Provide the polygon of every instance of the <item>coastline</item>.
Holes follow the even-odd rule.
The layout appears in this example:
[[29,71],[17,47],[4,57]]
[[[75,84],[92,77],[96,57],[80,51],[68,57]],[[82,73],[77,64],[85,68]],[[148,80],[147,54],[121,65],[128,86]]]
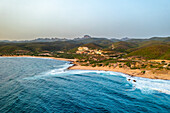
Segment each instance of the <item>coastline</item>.
[[68,66],[68,70],[92,70],[107,71],[120,72],[128,75],[134,77],[140,77],[152,79],[159,79],[166,80],[170,80],[170,72],[164,73],[165,74],[158,73],[154,73],[150,70],[146,70],[146,73],[144,74],[140,72],[144,70],[139,69],[131,70],[133,69],[122,68],[116,67],[118,68],[108,67],[98,67],[86,66],[82,66],[76,63],[76,59],[72,59],[60,58],[51,57],[35,56],[30,56],[24,55],[22,56],[0,56],[1,57],[26,57],[41,58],[48,58],[57,60],[68,61],[72,63],[74,65],[69,67]]
[[70,59],[62,58],[48,57],[44,56],[46,57],[42,56],[31,56],[27,55],[17,56],[13,55],[15,56],[0,56],[1,57],[27,57],[40,58],[46,58],[58,60],[67,61],[73,62],[77,60],[75,59]]
[[169,72],[165,74],[154,73],[153,75],[153,72],[150,70],[146,70],[146,73],[144,74],[140,72],[144,70],[139,69],[131,70],[133,69],[121,68],[105,67],[98,67],[86,66],[82,66],[74,63],[72,64],[75,64],[67,69],[74,70],[98,70],[107,71],[120,72],[128,75],[134,77],[139,77],[153,79],[159,79],[166,80],[170,80],[170,72]]

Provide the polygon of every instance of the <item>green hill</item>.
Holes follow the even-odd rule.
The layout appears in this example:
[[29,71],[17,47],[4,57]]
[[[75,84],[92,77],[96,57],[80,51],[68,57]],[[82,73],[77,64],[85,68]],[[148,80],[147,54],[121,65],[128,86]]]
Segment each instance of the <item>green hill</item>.
[[113,42],[110,40],[106,38],[86,38],[84,39],[85,38],[78,40],[74,41],[77,43],[81,43],[85,44],[92,43],[99,45],[105,48],[109,47]]
[[94,43],[89,43],[87,44],[81,45],[87,47],[91,49],[102,49],[102,46],[99,45]]
[[147,59],[165,59],[170,60],[170,46],[169,44],[167,45],[153,45],[148,47],[144,47],[132,52],[127,55],[127,57],[132,56],[136,56],[143,57]]
[[120,42],[113,43],[115,48],[114,50],[116,51],[123,52],[127,52],[129,48],[130,49],[133,48],[138,47],[138,44],[133,43],[129,42],[120,41]]
[[[154,38],[146,39],[131,39],[127,41],[120,41],[115,39],[99,38],[85,38],[70,40],[63,41],[47,42],[30,42],[18,43],[0,42],[0,55],[12,55],[17,53],[21,53],[36,54],[42,53],[45,51],[56,53],[54,52],[58,51],[63,51],[72,53],[77,51],[77,48],[81,46],[85,46],[90,48],[93,49],[98,49],[116,52],[120,52],[129,53],[128,56],[139,56],[144,57],[148,59],[170,59],[170,48],[169,50],[170,44],[170,37],[162,37],[164,38],[156,37],[152,37]],[[113,43],[114,47],[112,45]],[[113,42],[116,41],[118,42]]]
[[166,42],[169,41],[170,41],[170,37],[153,37],[148,40],[150,40],[163,41],[165,42],[166,40]]
[[16,50],[21,50],[30,51],[32,53],[39,53],[43,51],[48,51],[52,52],[57,51],[67,51],[74,48],[81,46],[83,44],[71,42],[64,41],[66,42],[60,41],[56,41],[58,42],[46,42],[36,43],[38,42],[34,43],[1,43],[0,46],[0,54],[6,55],[10,54],[14,54]]

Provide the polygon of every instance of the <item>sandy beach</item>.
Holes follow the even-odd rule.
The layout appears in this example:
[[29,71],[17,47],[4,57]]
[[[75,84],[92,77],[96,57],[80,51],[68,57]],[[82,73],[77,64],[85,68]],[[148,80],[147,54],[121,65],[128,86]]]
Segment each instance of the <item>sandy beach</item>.
[[75,65],[69,68],[69,69],[74,70],[99,70],[110,71],[119,72],[130,75],[131,76],[141,77],[153,79],[157,79],[170,80],[170,71],[163,73],[154,73],[150,70],[146,70],[145,74],[144,74],[140,72],[144,70],[138,69],[134,69],[136,70],[126,68],[122,68],[116,67],[118,68],[108,67],[97,67],[85,66],[81,66],[77,64],[75,64]]
[[97,70],[110,71],[119,72],[130,75],[131,76],[141,77],[153,79],[157,79],[170,80],[170,71],[169,71],[162,73],[157,72],[153,73],[154,72],[150,70],[146,70],[145,74],[144,74],[140,72],[144,70],[140,69],[136,69],[132,70],[134,69],[123,68],[115,67],[117,68],[109,67],[98,67],[84,66],[78,65],[80,64],[75,63],[76,59],[72,59],[60,58],[51,57],[35,56],[30,56],[24,55],[22,56],[0,56],[3,57],[27,57],[42,58],[48,58],[58,60],[69,61],[73,63],[73,64],[75,64],[67,69],[74,70]]
[[27,57],[40,58],[48,58],[58,60],[68,61],[72,62],[76,61],[76,59],[72,59],[60,58],[50,57],[36,56],[26,56],[28,55],[17,56],[13,55],[15,56],[0,56],[1,57]]

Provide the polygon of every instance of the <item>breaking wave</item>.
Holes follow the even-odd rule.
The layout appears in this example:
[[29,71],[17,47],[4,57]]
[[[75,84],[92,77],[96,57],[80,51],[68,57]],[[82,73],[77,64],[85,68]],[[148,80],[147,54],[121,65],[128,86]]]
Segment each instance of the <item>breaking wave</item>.
[[[64,61],[59,61],[51,59],[45,59],[15,58],[4,58],[0,60],[0,75],[2,79],[0,81],[0,112],[4,113],[7,112],[31,112],[35,113],[40,112],[55,112],[59,113],[70,112],[83,112],[87,113],[92,112],[125,112],[129,113],[134,112],[139,112],[143,113],[150,112],[170,112],[170,80],[158,80],[136,77],[132,77],[123,73],[107,71],[85,70],[68,70],[67,68],[73,65],[68,62]],[[137,82],[133,82],[134,79]]]

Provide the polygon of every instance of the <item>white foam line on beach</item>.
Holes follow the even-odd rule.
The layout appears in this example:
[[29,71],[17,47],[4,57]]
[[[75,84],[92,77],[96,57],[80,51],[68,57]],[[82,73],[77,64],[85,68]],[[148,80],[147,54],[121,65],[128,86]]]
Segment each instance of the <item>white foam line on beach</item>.
[[26,57],[0,57],[1,58],[23,58],[36,59],[53,59],[51,58],[47,58],[43,57],[45,58],[41,57],[43,58],[39,57],[28,57],[24,56]]
[[[107,71],[97,70],[69,70],[69,73],[79,74],[86,73],[98,73],[96,74],[104,73],[112,75],[118,75],[118,76],[122,75],[123,76],[125,74],[118,72]],[[125,75],[128,76],[130,75]]]
[[[90,70],[70,70],[69,74],[71,72],[73,74],[92,73],[90,72],[100,73],[104,73],[116,76],[122,76],[126,78],[127,82],[128,82],[133,85],[134,88],[140,89],[142,93],[155,93],[157,91],[163,93],[169,94],[170,96],[170,80],[153,79],[138,77],[133,77],[129,75],[122,73],[118,72],[106,71]],[[136,80],[136,82],[132,81],[135,80]],[[130,81],[127,80],[130,79]]]
[[[131,83],[131,85],[132,83],[134,87],[141,90],[143,93],[151,93],[155,91],[160,91],[158,92],[169,94],[170,96],[170,81],[168,80],[152,79],[137,77],[126,77],[127,81]],[[132,81],[135,80],[136,80],[136,82]],[[130,81],[127,80],[130,79]]]
[[[128,82],[134,86],[136,88],[141,90],[141,92],[146,93],[152,93],[158,91],[162,93],[170,94],[170,81],[168,80],[151,79],[138,77],[132,77],[126,74],[125,74],[118,72],[106,71],[90,70],[70,70],[64,71],[69,67],[73,65],[73,64],[64,63],[66,64],[60,66],[58,67],[62,67],[58,69],[54,69],[47,72],[42,73],[39,75],[33,77],[29,77],[29,79],[35,79],[43,77],[47,77],[54,76],[62,74],[63,75],[69,72],[69,74],[77,74],[90,73],[94,73],[94,72],[99,74],[101,73],[105,73],[111,75],[118,76],[122,76],[126,78],[127,82]],[[132,81],[135,80],[136,80],[136,82]],[[127,80],[130,79],[130,81]],[[27,77],[26,79],[28,79]]]

